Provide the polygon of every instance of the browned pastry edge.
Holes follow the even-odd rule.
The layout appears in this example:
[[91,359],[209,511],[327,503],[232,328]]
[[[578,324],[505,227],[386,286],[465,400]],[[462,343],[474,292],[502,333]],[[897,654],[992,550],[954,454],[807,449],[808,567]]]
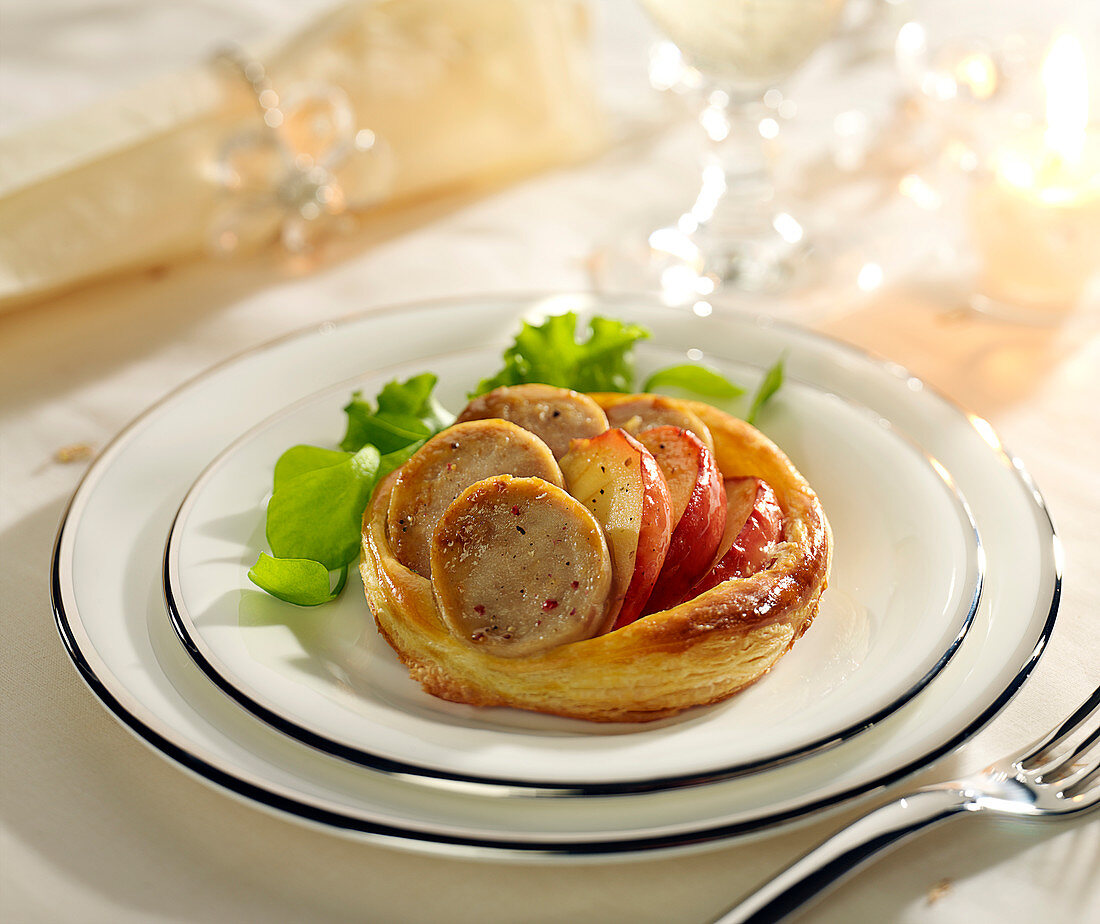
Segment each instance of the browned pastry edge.
[[[728,581],[676,607],[647,616],[614,632],[568,644],[528,658],[503,658],[485,654],[453,636],[439,617],[429,581],[401,565],[392,554],[386,538],[386,514],[395,472],[378,486],[364,516],[362,573],[367,599],[380,632],[425,691],[448,701],[484,706],[508,706],[600,722],[644,722],[673,715],[687,708],[721,701],[764,675],[810,626],[827,582],[832,550],[831,530],[816,495],[783,453],[766,437],[750,425],[701,402],[682,402],[711,428],[717,464],[724,477],[754,475],[771,484],[784,515],[784,532],[771,567],[750,577]],[[605,409],[637,396],[595,393],[592,397]]]

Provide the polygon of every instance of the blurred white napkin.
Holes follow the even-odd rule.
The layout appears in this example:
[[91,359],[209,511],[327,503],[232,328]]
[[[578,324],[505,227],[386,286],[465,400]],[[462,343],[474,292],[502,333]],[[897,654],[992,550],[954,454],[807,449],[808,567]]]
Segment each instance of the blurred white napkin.
[[[387,145],[392,171],[384,194],[387,208],[431,195],[501,182],[552,164],[572,161],[593,153],[603,142],[590,69],[587,11],[582,0],[360,0],[337,9],[294,36],[253,52],[279,94],[326,85],[344,93],[357,127],[368,130]],[[164,77],[61,119],[0,140],[0,310],[91,279],[157,265],[202,253],[221,212],[249,203],[217,183],[217,162],[233,139],[264,131],[260,109],[246,79],[223,62],[210,62]]]

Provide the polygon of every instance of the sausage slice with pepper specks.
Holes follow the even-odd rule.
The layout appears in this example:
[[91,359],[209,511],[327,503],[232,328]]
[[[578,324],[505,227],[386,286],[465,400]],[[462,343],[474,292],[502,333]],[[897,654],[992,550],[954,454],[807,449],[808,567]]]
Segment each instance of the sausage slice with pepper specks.
[[459,421],[489,418],[505,419],[533,432],[546,442],[556,458],[560,459],[569,449],[571,439],[592,437],[608,429],[608,420],[602,408],[589,396],[567,389],[541,384],[524,384],[499,388],[473,399],[458,417]]
[[430,549],[434,594],[443,619],[456,637],[488,654],[506,657],[530,656],[598,634],[604,628],[606,607],[611,585],[612,566],[604,534],[592,514],[565,491],[537,478],[518,478],[502,475],[473,484],[446,510],[435,531]]
[[537,477],[558,486],[563,484],[562,474],[549,448],[533,433],[505,420],[489,419],[456,424],[431,438],[400,470],[390,498],[387,519],[387,537],[398,561],[421,576],[431,577],[430,542],[437,523],[449,505],[470,485],[494,475],[506,474]]

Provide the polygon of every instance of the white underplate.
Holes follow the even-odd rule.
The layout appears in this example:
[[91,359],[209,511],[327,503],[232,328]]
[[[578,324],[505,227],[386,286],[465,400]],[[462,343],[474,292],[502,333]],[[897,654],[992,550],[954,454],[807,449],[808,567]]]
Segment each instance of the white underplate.
[[[180,637],[204,670],[244,707],[304,742],[368,766],[460,779],[592,791],[636,789],[744,773],[816,752],[864,730],[907,702],[947,663],[969,625],[979,598],[982,560],[974,525],[944,473],[880,416],[806,384],[789,381],[768,407],[766,428],[818,491],[834,531],[835,563],[818,618],[796,646],[762,681],[725,703],[650,724],[598,724],[509,709],[460,706],[428,696],[415,684],[373,625],[358,581],[352,580],[338,604],[304,609],[271,598],[251,585],[246,573],[264,544],[264,500],[270,489],[274,461],[285,448],[305,442],[333,448],[344,432],[339,423],[353,385],[341,385],[298,403],[244,435],[205,471],[181,506],[166,549],[166,599]],[[439,396],[454,412],[462,409],[467,391],[499,363],[499,349],[488,347],[432,357],[426,367],[440,376]],[[420,359],[352,383],[371,396],[389,379],[426,371]],[[683,362],[683,354],[654,347],[644,351],[647,365]],[[715,361],[733,381],[756,379],[759,369]]]
[[[53,564],[53,603],[60,631],[78,669],[96,695],[137,736],[193,773],[247,800],[293,817],[397,846],[495,856],[617,856],[638,852],[695,848],[820,811],[899,779],[961,744],[1002,707],[1033,667],[1053,627],[1060,584],[1060,550],[1041,499],[1019,462],[1003,450],[988,423],[958,410],[903,370],[804,330],[740,316],[701,318],[634,298],[601,299],[580,295],[539,298],[498,296],[393,309],[325,324],[245,354],[189,383],[147,412],[118,437],[91,466],[61,524]],[[251,428],[297,401],[392,366],[431,368],[434,358],[507,344],[518,320],[570,308],[633,319],[651,328],[660,353],[638,347],[642,363],[699,348],[711,360],[760,370],[785,350],[790,378],[852,405],[864,405],[941,466],[965,498],[984,545],[986,568],[981,603],[955,656],[919,695],[868,730],[826,751],[767,770],[711,783],[623,795],[518,795],[513,787],[473,786],[373,770],[316,750],[266,725],[220,691],[180,645],[166,616],[162,592],[162,550],[177,509],[205,466]],[[793,458],[813,472],[796,433],[782,442]],[[760,419],[763,430],[779,434],[782,402]],[[613,750],[631,736],[592,738]],[[339,418],[318,424],[328,435]]]

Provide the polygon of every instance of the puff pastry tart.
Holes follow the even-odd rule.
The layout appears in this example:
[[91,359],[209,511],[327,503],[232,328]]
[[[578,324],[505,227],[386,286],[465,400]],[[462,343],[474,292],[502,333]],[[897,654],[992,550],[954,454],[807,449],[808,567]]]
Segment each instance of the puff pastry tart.
[[811,625],[827,582],[832,548],[831,530],[814,491],[781,451],[755,428],[706,404],[649,395],[579,394],[545,386],[520,386],[474,400],[455,426],[443,431],[378,486],[364,516],[362,572],[366,595],[380,632],[425,691],[446,700],[480,706],[506,706],[601,722],[644,722],[723,700],[764,675]]

